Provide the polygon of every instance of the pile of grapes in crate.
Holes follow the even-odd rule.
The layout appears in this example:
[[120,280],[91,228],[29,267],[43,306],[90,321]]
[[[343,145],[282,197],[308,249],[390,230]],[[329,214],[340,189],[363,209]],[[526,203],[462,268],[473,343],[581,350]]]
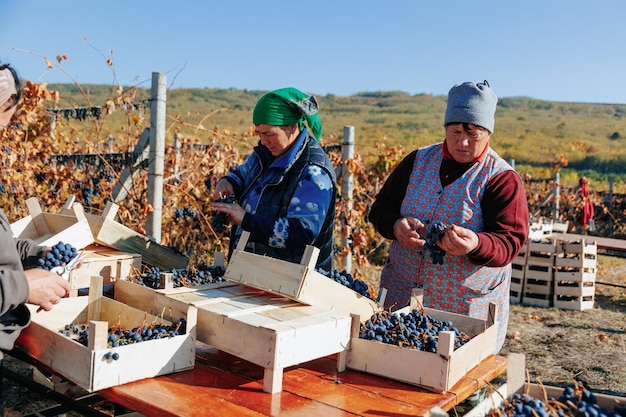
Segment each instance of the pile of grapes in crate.
[[[108,331],[107,348],[113,348],[146,341],[173,337],[186,334],[186,319],[182,317],[178,323],[168,324],[160,322],[152,323],[148,324],[144,323],[131,329],[127,329],[121,326],[110,327]],[[89,338],[89,332],[88,325],[84,324],[71,323],[66,325],[59,332],[85,346],[88,346]]]
[[435,353],[437,353],[439,332],[444,331],[454,331],[454,349],[458,349],[470,340],[469,336],[457,328],[449,321],[443,321],[415,309],[410,312],[392,313],[388,311],[377,312],[366,321],[360,325],[359,338],[369,340],[373,340],[406,348]]
[[368,298],[373,299],[369,293],[369,288],[367,284],[362,280],[353,277],[351,273],[350,273],[345,270],[340,271],[334,268],[330,274],[322,269],[318,268],[316,271],[330,278],[336,282],[341,284],[346,287],[351,289],[359,294]]
[[626,417],[626,406],[617,404],[613,405],[611,410],[605,408],[599,405],[596,395],[592,392],[584,388],[577,385],[573,385],[565,388],[559,398],[547,397],[545,394],[543,399],[536,398],[528,394],[521,394],[517,393],[512,396],[510,400],[506,401],[499,407],[490,412],[489,417],[503,416],[532,417],[540,416],[545,417]]
[[172,273],[173,288],[182,287],[189,287],[220,282],[222,282],[225,271],[224,267],[220,266],[210,266],[201,264],[195,267],[184,269],[172,269],[168,271],[162,271],[157,267],[145,265],[144,271],[140,274],[135,273],[130,275],[129,280],[134,283],[155,289],[161,288],[162,273]]

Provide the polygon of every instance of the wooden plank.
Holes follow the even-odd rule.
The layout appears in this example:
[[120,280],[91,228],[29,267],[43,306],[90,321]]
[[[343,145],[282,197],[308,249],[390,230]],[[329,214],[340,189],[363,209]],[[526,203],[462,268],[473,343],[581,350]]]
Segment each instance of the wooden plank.
[[434,406],[449,410],[497,376],[506,371],[506,358],[499,356],[490,356],[446,394],[435,393],[418,387],[360,372],[347,370],[338,374],[336,360],[331,357],[320,358],[297,367],[285,369],[283,376],[283,390],[280,394],[270,395],[262,391],[263,368],[200,343],[197,353],[196,364],[193,370],[138,381],[100,391],[102,396],[131,409],[140,410],[146,416],[177,416],[184,417],[193,416],[218,415],[222,417],[295,415],[316,417],[322,415],[326,417],[343,416],[427,416]]
[[551,234],[546,236],[546,239],[557,240],[578,241],[584,239],[584,240],[593,241],[596,243],[598,248],[619,251],[626,252],[626,240],[622,239],[618,239],[596,236],[584,235],[568,233],[558,233],[556,234]]
[[303,283],[297,298],[301,302],[325,307],[331,310],[344,312],[349,314],[354,313],[366,317],[383,310],[382,306],[375,301],[370,299],[339,283],[328,277],[313,270],[307,270],[306,274],[303,278]]
[[[202,417],[213,415],[224,417],[231,417],[292,415],[297,416],[353,417],[357,414],[341,410],[327,404],[284,391],[278,395],[270,395],[262,391],[262,368],[256,367],[254,378],[249,375],[241,376],[241,367],[246,365],[239,362],[239,373],[231,372],[220,367],[203,365],[192,370],[153,379],[148,379],[101,391],[101,395],[115,402],[131,409],[140,410],[144,415],[152,417]],[[149,401],[152,396],[155,401]]]
[[223,277],[231,281],[261,289],[265,291],[272,292],[294,298],[297,298],[300,291],[300,287],[307,268],[299,264],[287,262],[274,258],[261,256],[237,250],[235,250],[230,260],[227,268]]

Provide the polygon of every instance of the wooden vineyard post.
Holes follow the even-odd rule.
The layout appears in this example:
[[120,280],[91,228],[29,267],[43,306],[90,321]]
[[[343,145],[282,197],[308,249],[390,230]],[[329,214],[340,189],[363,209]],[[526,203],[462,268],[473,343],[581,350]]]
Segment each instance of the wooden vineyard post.
[[153,211],[147,215],[146,222],[146,227],[147,235],[152,237],[160,244],[161,238],[163,195],[164,160],[165,150],[165,128],[166,106],[166,74],[154,72],[152,77],[151,115],[150,126],[150,153],[148,171],[148,189],[147,191],[148,203],[152,205]]
[[349,168],[348,161],[354,158],[354,148],[355,144],[354,137],[354,126],[344,126],[344,135],[341,171],[341,196],[344,203],[341,222],[342,226],[341,235],[341,245],[339,258],[342,260],[343,268],[346,272],[351,273],[352,267],[352,252],[349,243],[349,238],[351,234],[350,226],[346,219],[349,215],[353,207],[354,177]]

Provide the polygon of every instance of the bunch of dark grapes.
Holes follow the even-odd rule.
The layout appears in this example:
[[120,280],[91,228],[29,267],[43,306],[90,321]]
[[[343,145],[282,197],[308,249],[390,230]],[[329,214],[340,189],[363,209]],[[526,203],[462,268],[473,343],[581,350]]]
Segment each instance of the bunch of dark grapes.
[[148,270],[143,273],[138,277],[135,277],[134,282],[141,285],[151,288],[156,289],[160,288],[160,284],[161,274],[160,268],[152,266],[149,266]]
[[44,172],[36,172],[35,175],[35,179],[38,184],[43,184],[46,179],[47,174]]
[[438,264],[443,265],[446,252],[435,243],[440,240],[448,226],[443,223],[439,222],[437,223],[433,223],[427,232],[426,237],[426,243],[423,249],[427,249],[430,253],[431,258],[434,264]]
[[53,245],[50,251],[46,253],[44,257],[37,260],[37,267],[43,269],[50,271],[56,267],[63,266],[70,262],[74,258],[77,256],[78,250],[70,244],[61,241],[54,245]]
[[81,192],[84,202],[87,207],[91,207],[93,205],[92,198],[94,195],[94,189],[91,187],[84,187]]
[[[186,319],[182,317],[178,323],[168,324],[161,323],[153,324],[145,324],[132,329],[112,328],[108,329],[108,339],[107,348],[114,348],[150,340],[175,337],[177,335],[182,335],[186,333]],[[62,329],[58,331],[68,337],[76,337],[76,341],[84,346],[88,346],[89,331],[86,325],[79,325],[71,323],[67,325]]]
[[225,272],[225,268],[221,266],[210,266],[201,264],[195,267],[184,269],[172,269],[168,271],[161,271],[158,267],[150,266],[147,271],[138,277],[133,277],[132,281],[137,284],[156,289],[160,288],[162,272],[168,272],[172,274],[173,284],[174,288],[181,287],[189,287],[198,285],[215,283],[224,281],[223,276]]
[[197,212],[190,207],[192,206],[187,206],[183,208],[176,208],[175,211],[174,221],[177,222],[180,220],[186,220],[195,219],[197,216]]
[[371,297],[368,291],[368,285],[364,281],[357,279],[353,278],[351,274],[345,270],[340,271],[334,268],[330,274],[322,269],[318,268],[317,271],[318,272],[351,289],[359,294],[371,299]]
[[440,320],[429,315],[424,315],[416,309],[408,313],[392,313],[388,311],[383,311],[376,313],[368,320],[360,325],[360,339],[373,340],[406,348],[435,353],[437,352],[439,331],[454,331],[454,349],[458,349],[470,340],[469,336],[454,326],[452,322]]
[[508,416],[531,417],[537,416],[556,417],[572,417],[585,416],[608,417],[622,417],[626,416],[626,408],[616,404],[613,411],[605,409],[597,404],[597,397],[590,391],[583,388],[568,386],[564,390],[558,400],[554,398],[548,398],[547,402],[541,399],[535,398],[527,394],[514,394],[509,401],[505,401],[498,409],[491,411],[490,416]]
[[[228,214],[214,210],[212,213],[212,218],[211,225],[213,229],[216,233],[220,234],[226,231],[228,224]],[[219,198],[214,202],[223,203],[233,204],[236,200],[234,195],[228,194],[221,198]]]
[[174,287],[187,287],[213,283],[222,282],[225,271],[224,267],[220,266],[216,266],[198,265],[197,267],[184,269],[172,269]]

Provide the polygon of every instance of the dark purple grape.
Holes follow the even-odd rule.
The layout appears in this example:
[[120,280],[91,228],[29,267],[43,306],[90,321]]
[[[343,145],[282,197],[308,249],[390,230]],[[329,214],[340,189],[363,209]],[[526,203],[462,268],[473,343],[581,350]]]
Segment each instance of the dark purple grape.
[[[229,223],[228,220],[228,214],[214,210],[212,213],[212,218],[211,225],[213,229],[216,233],[220,234],[225,232]],[[228,195],[224,197],[216,200],[214,202],[223,203],[233,204],[236,200],[234,195]]]
[[426,242],[424,249],[429,251],[433,264],[438,264],[443,265],[446,252],[435,243],[440,240],[448,226],[446,224],[439,222],[436,223],[433,223],[427,232],[425,240]]

